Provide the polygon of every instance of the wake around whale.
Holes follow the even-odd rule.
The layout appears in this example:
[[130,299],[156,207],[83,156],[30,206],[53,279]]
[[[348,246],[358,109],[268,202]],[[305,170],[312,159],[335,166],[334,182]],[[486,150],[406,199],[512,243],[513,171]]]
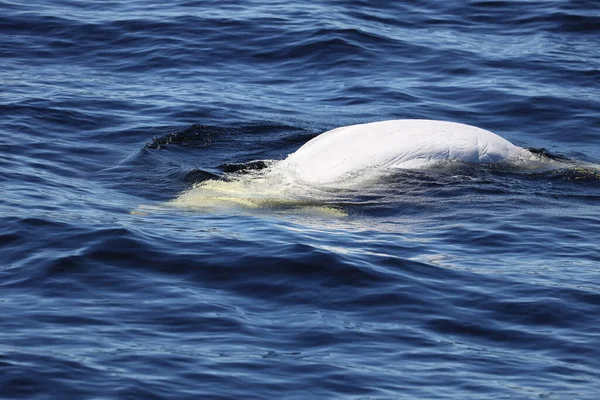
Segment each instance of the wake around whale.
[[495,165],[501,164],[511,168],[533,170],[552,168],[550,159],[520,147],[489,131],[460,123],[431,120],[392,120],[341,127],[325,132],[312,139],[283,160],[262,162],[267,168],[249,170],[242,174],[234,173],[227,174],[221,179],[212,179],[201,182],[166,204],[187,209],[211,209],[234,206],[250,209],[284,210],[315,209],[321,212],[337,211],[327,208],[327,204],[335,204],[340,193],[369,190],[381,177],[402,169],[423,169],[455,162],[461,163]]

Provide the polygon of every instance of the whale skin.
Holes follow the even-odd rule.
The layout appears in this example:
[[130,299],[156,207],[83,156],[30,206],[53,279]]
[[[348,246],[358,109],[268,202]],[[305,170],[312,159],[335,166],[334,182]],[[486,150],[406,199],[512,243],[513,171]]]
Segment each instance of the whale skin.
[[280,166],[292,171],[297,178],[307,183],[324,184],[339,181],[352,174],[371,168],[381,168],[416,169],[429,167],[447,161],[458,161],[477,164],[489,164],[512,161],[531,155],[528,151],[489,131],[476,127],[460,123],[434,120],[406,119],[382,121],[341,127],[323,133],[312,139],[282,161]]

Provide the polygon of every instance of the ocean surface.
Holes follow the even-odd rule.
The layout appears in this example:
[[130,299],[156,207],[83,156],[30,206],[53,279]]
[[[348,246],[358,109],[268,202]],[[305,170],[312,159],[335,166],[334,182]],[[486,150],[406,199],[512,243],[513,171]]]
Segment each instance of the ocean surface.
[[[339,1],[204,0],[144,1],[0,0],[0,399],[600,399],[600,136],[600,6],[596,0]],[[383,120],[412,118],[454,121],[480,127],[562,163],[563,167],[533,170],[461,163],[418,170],[401,170],[357,186],[307,188],[302,198],[288,198],[282,186],[254,187],[252,178],[320,133],[339,126]],[[209,187],[215,190],[181,206],[175,204],[182,194]]]

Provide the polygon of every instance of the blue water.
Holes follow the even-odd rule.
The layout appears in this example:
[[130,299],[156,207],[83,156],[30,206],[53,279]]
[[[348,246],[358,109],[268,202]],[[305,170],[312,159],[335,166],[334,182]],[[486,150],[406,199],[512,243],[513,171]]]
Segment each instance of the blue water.
[[[596,0],[534,1],[405,1],[321,0],[306,2],[251,0],[150,2],[146,1],[0,0],[0,399],[195,399],[597,399],[600,392],[600,180],[598,170],[584,166],[600,163],[600,7]],[[317,134],[337,126],[397,118],[454,120],[488,129],[521,146],[541,150],[572,163],[574,168],[527,172],[476,166],[401,172],[368,189],[348,190],[315,200],[308,209],[280,204],[248,207],[242,205],[182,210],[164,205],[194,185],[251,168],[253,160],[280,160]]]

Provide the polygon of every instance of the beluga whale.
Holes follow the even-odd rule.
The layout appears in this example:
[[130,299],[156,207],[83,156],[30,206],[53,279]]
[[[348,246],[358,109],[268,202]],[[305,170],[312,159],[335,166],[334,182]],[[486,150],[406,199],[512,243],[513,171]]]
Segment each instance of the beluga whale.
[[534,154],[489,131],[461,123],[435,120],[413,119],[401,119],[376,122],[340,127],[321,134],[309,141],[285,159],[273,167],[274,170],[285,170],[299,180],[311,184],[331,184],[367,170],[422,169],[446,162],[455,161],[473,164],[521,163],[535,159]]
[[439,166],[459,164],[478,164],[487,167],[496,166],[510,170],[538,172],[560,167],[561,163],[534,151],[520,147],[490,131],[461,123],[434,120],[414,119],[400,119],[346,126],[327,131],[313,138],[282,160],[266,160],[251,162],[246,170],[226,173],[218,178],[205,180],[196,184],[171,201],[167,205],[188,209],[216,209],[234,206],[245,209],[288,210],[309,209],[329,212],[327,204],[337,204],[353,193],[377,192],[380,182],[390,182],[386,177],[393,176],[402,170],[427,169]]

